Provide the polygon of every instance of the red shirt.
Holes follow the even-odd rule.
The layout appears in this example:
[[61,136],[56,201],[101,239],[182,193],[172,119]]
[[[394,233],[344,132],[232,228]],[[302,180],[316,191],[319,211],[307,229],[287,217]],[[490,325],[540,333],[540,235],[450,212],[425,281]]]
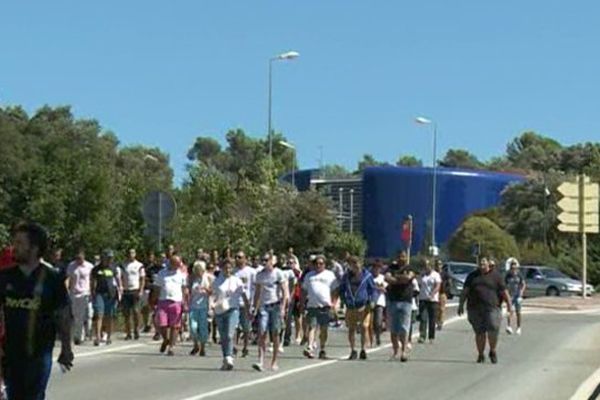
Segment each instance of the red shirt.
[[0,270],[3,270],[15,266],[16,264],[14,257],[14,248],[11,246],[7,246],[9,247],[4,248],[0,254]]

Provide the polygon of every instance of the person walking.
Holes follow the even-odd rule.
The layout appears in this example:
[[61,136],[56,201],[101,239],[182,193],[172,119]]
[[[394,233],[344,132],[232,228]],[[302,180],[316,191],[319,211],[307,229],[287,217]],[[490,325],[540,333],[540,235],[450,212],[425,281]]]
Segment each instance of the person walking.
[[205,357],[206,353],[206,343],[208,342],[209,328],[209,322],[208,317],[210,306],[210,297],[212,293],[213,277],[206,273],[206,261],[195,261],[189,280],[189,291],[190,295],[189,314],[190,334],[193,341],[193,348],[189,355],[198,355]]
[[153,325],[155,327],[155,333],[154,340],[158,340],[160,337],[159,329],[156,325],[156,318],[155,320],[156,309],[150,303],[154,291],[158,290],[154,283],[157,275],[163,267],[159,262],[157,262],[155,254],[150,252],[144,266],[145,281],[144,286],[144,304],[142,308],[142,316],[144,328],[144,333],[151,333]]
[[425,258],[422,263],[422,272],[418,278],[419,286],[419,330],[420,334],[419,339],[419,343],[424,343],[428,338],[431,345],[435,339],[436,326],[439,298],[439,291],[442,283],[441,276],[433,269],[429,260]]
[[[135,249],[130,249],[128,253],[128,259],[122,268],[122,285],[124,288],[122,303],[125,322],[126,336],[124,340],[139,339],[140,315],[140,305],[143,295],[145,287],[145,270],[143,264],[136,259],[137,254]],[[132,333],[132,318],[133,320],[133,336]]]
[[327,359],[326,348],[328,337],[329,322],[331,321],[331,314],[333,303],[332,299],[337,297],[339,283],[334,273],[326,268],[326,258],[320,255],[315,258],[315,269],[307,273],[303,281],[302,288],[303,289],[301,303],[302,309],[306,303],[307,313],[306,317],[308,324],[308,341],[307,346],[303,353],[305,357],[312,359],[314,356],[316,330],[319,329],[319,340],[320,344],[319,359]]
[[161,270],[156,277],[155,281],[155,285],[159,290],[155,291],[155,297],[152,302],[154,304],[158,300],[157,305],[156,320],[163,340],[160,349],[161,354],[167,352],[167,356],[173,356],[178,334],[181,327],[183,308],[183,303],[188,301],[187,277],[181,271],[182,260],[179,256],[175,255],[171,257],[167,268]]
[[93,268],[90,281],[92,302],[94,314],[93,321],[95,335],[94,346],[99,346],[102,336],[103,328],[106,333],[106,345],[112,344],[111,337],[116,313],[117,303],[121,297],[122,291],[119,268],[114,265],[114,252],[111,250],[105,250],[102,254],[101,261],[99,265]]
[[377,259],[374,263],[371,272],[376,289],[376,295],[375,306],[372,313],[372,320],[370,332],[369,334],[371,347],[373,343],[373,335],[375,338],[375,342],[376,346],[381,346],[381,334],[383,331],[384,314],[386,307],[386,292],[388,284],[385,280],[385,276],[382,274],[383,264],[381,260]]
[[64,372],[69,371],[73,366],[74,357],[71,346],[72,317],[70,303],[63,274],[42,262],[42,256],[47,250],[49,236],[43,227],[35,223],[26,223],[17,226],[13,232],[14,256],[17,267],[0,271],[0,307],[4,314],[5,332],[2,364],[8,400],[44,399],[48,382],[50,378],[55,341],[58,335],[61,345],[58,362]]
[[91,320],[92,314],[90,296],[90,291],[91,287],[90,282],[92,271],[94,267],[90,262],[85,260],[85,250],[80,250],[77,255],[76,259],[69,264],[66,271],[67,280],[66,283],[70,297],[73,316],[73,330],[72,334],[75,345],[80,345],[84,342],[86,338],[91,338],[92,334],[91,329]]
[[438,309],[436,319],[437,330],[442,330],[444,324],[449,290],[450,284],[450,280],[448,273],[444,269],[442,260],[437,259],[435,263],[435,271],[440,274],[441,280],[441,284],[439,292],[439,298]]
[[497,364],[497,347],[498,337],[501,321],[501,302],[506,300],[508,312],[512,312],[511,299],[501,275],[496,271],[491,270],[487,257],[481,257],[478,268],[467,276],[459,302],[458,313],[459,317],[464,314],[464,303],[467,302],[467,316],[475,334],[476,347],[478,352],[477,363],[484,363],[486,343],[489,344],[489,359],[493,364]]
[[[237,251],[235,258],[235,276],[241,280],[244,286],[244,291],[248,299],[253,299],[254,297],[256,275],[257,273],[255,269],[248,265],[246,254],[242,251]],[[252,330],[252,323],[246,313],[240,313],[239,318],[239,332],[242,336],[243,346],[241,353],[242,359],[248,355],[248,346]],[[244,303],[241,297],[239,307],[244,307]]]
[[[513,258],[510,263],[510,267],[509,271],[505,277],[505,283],[512,302],[514,314],[516,314],[516,334],[521,335],[522,331],[521,326],[522,320],[521,311],[523,298],[526,287],[526,283],[522,275],[519,270],[519,265],[517,260]],[[512,325],[511,321],[512,313],[507,313],[507,324],[506,331],[509,335],[513,333]]]
[[[357,257],[351,256],[348,260],[349,268],[342,281],[340,287],[340,295],[343,302],[346,306],[346,313],[345,317],[348,330],[348,339],[351,350],[348,360],[355,360],[359,357],[362,360],[367,360],[367,355],[365,347],[370,326],[371,314],[378,293],[371,273],[363,267],[361,260]],[[356,350],[356,335],[357,329],[361,336],[361,345],[360,356]]]
[[288,281],[281,269],[275,267],[276,257],[267,254],[263,259],[265,268],[256,275],[256,287],[254,301],[254,310],[259,321],[258,344],[258,362],[253,364],[253,368],[261,373],[264,369],[264,360],[267,349],[267,337],[271,335],[273,347],[272,350],[271,370],[276,371],[279,369],[277,362],[280,349],[280,331],[282,327],[282,321],[286,318],[289,295],[288,286]]
[[221,370],[226,371],[233,370],[234,366],[233,359],[233,344],[235,336],[235,332],[239,322],[239,311],[240,298],[244,303],[244,308],[241,312],[249,313],[249,300],[244,291],[244,285],[240,278],[236,277],[233,273],[233,264],[231,260],[226,258],[222,262],[220,274],[213,283],[213,292],[215,300],[214,307],[217,326],[219,332],[223,361]]
[[398,360],[399,355],[402,362],[408,361],[409,350],[407,346],[408,342],[408,337],[411,327],[411,319],[415,274],[407,262],[407,253],[403,251],[399,254],[398,263],[393,263],[389,268],[385,276],[385,280],[388,285],[387,290],[388,326],[390,333],[393,351],[390,361]]

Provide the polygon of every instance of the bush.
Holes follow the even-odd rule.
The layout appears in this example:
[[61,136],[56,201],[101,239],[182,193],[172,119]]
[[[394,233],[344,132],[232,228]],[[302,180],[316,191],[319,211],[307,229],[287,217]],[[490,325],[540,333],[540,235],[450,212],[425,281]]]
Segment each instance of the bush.
[[519,257],[519,250],[515,240],[512,236],[504,231],[489,219],[484,217],[472,216],[465,220],[451,238],[448,246],[449,254],[452,260],[461,261],[473,261],[472,251],[475,244],[480,244],[481,255],[490,256],[494,257],[499,260],[503,260],[509,257]]

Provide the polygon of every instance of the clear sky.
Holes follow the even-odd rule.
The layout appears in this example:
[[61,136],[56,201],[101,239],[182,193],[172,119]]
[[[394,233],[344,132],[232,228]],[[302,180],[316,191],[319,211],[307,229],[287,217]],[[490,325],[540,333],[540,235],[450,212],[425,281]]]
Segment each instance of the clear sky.
[[302,54],[297,60],[274,64],[273,125],[297,145],[301,168],[316,167],[321,145],[325,163],[337,163],[353,168],[365,152],[392,163],[401,154],[413,154],[431,164],[431,136],[427,128],[412,123],[416,115],[427,115],[439,123],[440,154],[453,147],[466,148],[484,160],[504,152],[507,142],[525,130],[534,130],[567,144],[600,140],[600,39],[600,2],[555,0],[453,1],[244,0],[234,1],[72,1],[57,0],[36,2],[4,1],[0,9],[0,106],[21,104],[30,112],[45,104],[56,105],[70,104],[78,117],[92,117],[117,134],[122,143],[158,146],[169,153],[179,182],[184,175],[185,153],[199,135],[221,139],[229,128],[242,128],[254,136],[266,135],[268,58],[291,49]]

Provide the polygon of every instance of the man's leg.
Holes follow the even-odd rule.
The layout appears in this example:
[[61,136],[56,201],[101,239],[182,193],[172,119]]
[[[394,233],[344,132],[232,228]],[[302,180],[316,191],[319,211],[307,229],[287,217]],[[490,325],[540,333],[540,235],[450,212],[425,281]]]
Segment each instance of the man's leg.
[[435,339],[436,325],[436,321],[437,309],[438,303],[429,301],[427,302],[428,320],[428,337],[431,342]]
[[78,344],[82,342],[85,337],[83,337],[84,332],[84,320],[86,312],[87,305],[85,297],[71,297],[72,304],[73,322],[72,336],[75,343]]
[[516,313],[517,325],[518,330],[520,327],[521,329],[521,323],[522,319],[521,315],[521,311],[520,309],[514,313]]
[[[368,309],[365,308],[362,315],[362,322],[360,327],[361,341],[361,349],[364,353],[365,349],[367,340],[367,336],[370,331],[371,333],[371,328],[370,330],[371,324],[371,314]],[[371,342],[372,344],[372,340],[371,338]]]
[[130,306],[131,305],[126,302],[124,302],[122,312],[123,310],[123,316],[125,320],[126,340],[131,339],[132,335],[131,334],[131,310]]
[[486,334],[484,333],[479,333],[477,334],[476,335],[476,345],[479,356],[483,356],[484,354],[486,342]]
[[447,295],[445,294],[440,294],[439,297],[439,301],[437,313],[437,325],[438,329],[442,329],[445,319],[445,313],[447,302]]
[[140,300],[139,295],[136,294],[134,297],[133,310],[132,309],[133,315],[133,331],[134,339],[139,339],[140,317]]
[[328,337],[328,324],[323,324],[325,325],[320,326],[320,333],[319,337],[320,341],[320,351],[324,351],[327,343]]
[[355,345],[356,339],[355,341],[356,329],[356,310],[348,309],[347,307],[346,312],[346,320],[348,331],[348,339],[352,354],[355,350]]
[[[393,355],[395,358],[398,354],[400,345],[399,339],[399,335],[394,333],[393,334],[393,330],[390,335],[391,337],[392,346],[393,350]],[[404,344],[403,347],[404,349]]]
[[425,341],[427,335],[428,317],[429,319],[427,304],[425,301],[421,300],[419,303],[419,342]]

